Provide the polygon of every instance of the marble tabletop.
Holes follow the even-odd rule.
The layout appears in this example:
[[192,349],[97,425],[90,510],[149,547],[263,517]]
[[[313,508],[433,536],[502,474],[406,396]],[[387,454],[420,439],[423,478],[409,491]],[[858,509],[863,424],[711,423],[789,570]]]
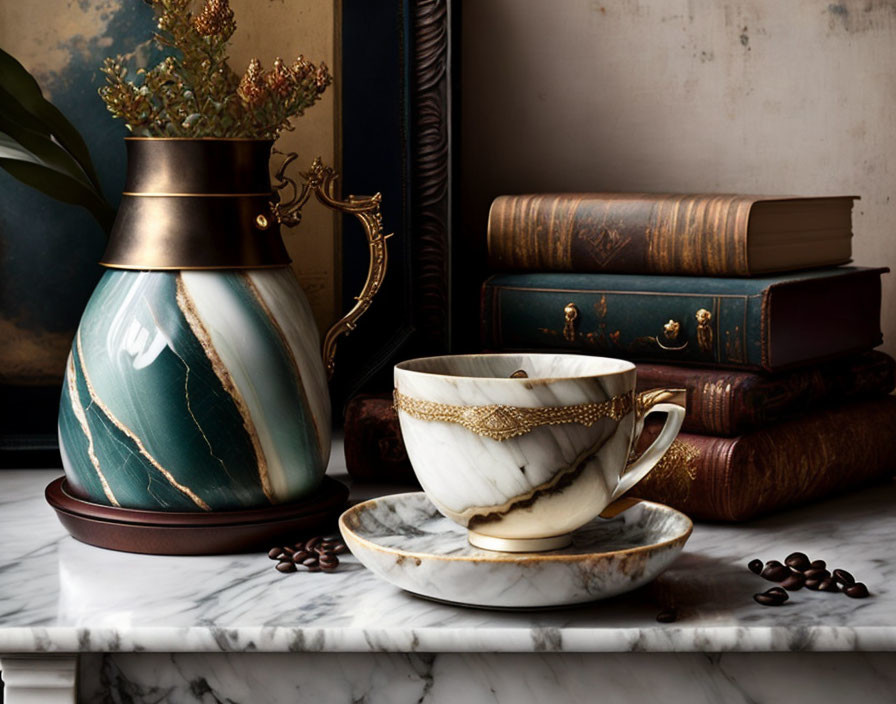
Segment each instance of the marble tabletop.
[[[265,554],[199,557],[159,557],[113,552],[81,544],[68,536],[43,498],[44,486],[61,473],[53,470],[0,471],[0,653],[99,652],[629,652],[896,651],[896,541],[896,485],[889,484],[742,525],[698,524],[684,552],[665,574],[637,592],[581,607],[512,613],[456,607],[422,600],[381,581],[348,555],[339,572],[280,574]],[[781,559],[796,549],[850,571],[868,585],[874,597],[858,601],[842,595],[800,590],[781,608],[756,605],[751,595],[772,586],[745,569],[750,558]],[[671,604],[679,610],[678,622],[657,623],[657,611]],[[338,448],[329,473],[347,481]],[[383,491],[375,487],[354,487],[353,498],[363,498]]]

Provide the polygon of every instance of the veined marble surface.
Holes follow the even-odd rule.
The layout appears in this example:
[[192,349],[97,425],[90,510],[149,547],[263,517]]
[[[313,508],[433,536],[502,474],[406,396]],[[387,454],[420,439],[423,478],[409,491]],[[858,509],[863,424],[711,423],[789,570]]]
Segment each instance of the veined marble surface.
[[[265,554],[210,557],[160,557],[111,552],[81,544],[68,536],[43,498],[43,489],[60,471],[0,471],[0,653],[85,652],[232,653],[317,651],[418,653],[685,652],[761,651],[896,651],[896,543],[896,485],[884,486],[740,526],[698,524],[682,555],[656,582],[628,595],[565,610],[510,613],[451,606],[419,599],[384,582],[349,558],[338,573],[278,574]],[[846,569],[866,583],[875,596],[862,600],[801,589],[782,608],[761,607],[752,600],[752,594],[772,586],[745,569],[749,558],[780,559],[797,549]],[[654,619],[658,611],[673,602],[681,614],[676,623],[660,624]],[[367,497],[372,491],[362,486],[356,495]],[[333,456],[341,462],[341,448],[336,447]],[[341,467],[331,465],[331,473],[341,474]]]
[[516,704],[580,704],[590,702],[681,704],[813,704],[850,702],[860,697],[862,704],[892,704],[896,687],[896,653],[729,653],[725,654],[675,653],[626,654],[610,653],[334,653],[277,654],[253,655],[225,653],[144,654],[82,655],[79,671],[79,704],[126,702],[130,704],[294,704],[299,701],[320,704],[491,704],[509,702]]

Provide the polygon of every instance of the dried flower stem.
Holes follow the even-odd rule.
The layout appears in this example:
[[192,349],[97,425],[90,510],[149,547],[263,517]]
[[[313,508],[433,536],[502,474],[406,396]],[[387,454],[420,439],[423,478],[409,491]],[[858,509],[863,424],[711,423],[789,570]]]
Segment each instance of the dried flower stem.
[[160,46],[171,48],[175,52],[155,67],[138,73],[139,84],[128,81],[123,57],[107,58],[102,68],[107,83],[98,90],[111,113],[124,120],[130,131],[139,136],[218,137],[235,137],[275,139],[282,130],[291,129],[290,118],[300,116],[318,100],[332,79],[325,64],[315,65],[300,55],[290,67],[278,57],[269,73],[253,58],[243,76],[239,77],[228,64],[227,44],[237,27],[228,0],[205,0],[199,13],[194,16],[190,10],[193,0],[151,0],[159,15],[155,39]]

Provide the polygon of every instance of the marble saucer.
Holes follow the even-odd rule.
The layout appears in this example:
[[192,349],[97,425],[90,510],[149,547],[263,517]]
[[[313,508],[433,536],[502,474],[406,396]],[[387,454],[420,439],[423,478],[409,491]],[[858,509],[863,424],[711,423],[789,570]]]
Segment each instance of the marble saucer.
[[361,563],[388,582],[420,596],[463,605],[498,608],[545,608],[582,603],[610,597],[643,586],[664,571],[681,551],[694,526],[687,516],[662,504],[626,498],[614,503],[600,516],[574,533],[572,546],[549,552],[508,554],[489,551],[470,546],[465,529],[441,515],[422,491],[381,497],[358,504],[341,515],[338,525],[349,548]]

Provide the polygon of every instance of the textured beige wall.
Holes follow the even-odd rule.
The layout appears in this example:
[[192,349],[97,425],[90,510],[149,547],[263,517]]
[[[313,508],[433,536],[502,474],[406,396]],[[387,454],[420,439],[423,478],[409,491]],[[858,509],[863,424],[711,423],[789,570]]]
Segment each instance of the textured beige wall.
[[[537,190],[708,191],[809,195],[860,194],[854,211],[854,258],[857,264],[896,266],[896,5],[878,0],[813,1],[745,0],[734,2],[699,0],[481,0],[463,3],[462,188],[465,228],[483,233],[489,202],[497,194]],[[896,273],[884,278],[883,324],[886,350],[896,355]]]

